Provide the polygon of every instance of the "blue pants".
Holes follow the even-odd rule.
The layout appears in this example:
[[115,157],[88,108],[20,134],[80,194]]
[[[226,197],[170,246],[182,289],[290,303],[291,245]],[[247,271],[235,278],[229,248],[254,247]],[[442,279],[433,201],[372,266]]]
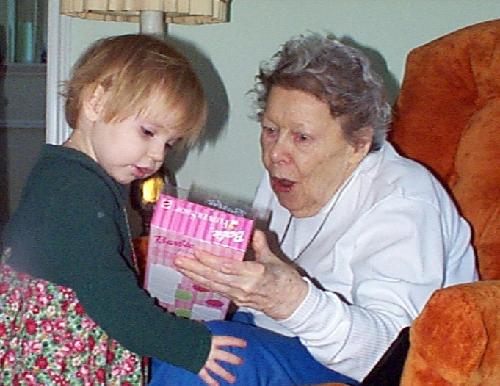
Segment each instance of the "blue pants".
[[[235,385],[248,386],[287,386],[329,382],[342,382],[352,385],[359,385],[359,383],[348,377],[327,368],[315,360],[297,338],[286,337],[251,324],[251,315],[246,313],[236,313],[232,321],[215,321],[205,322],[214,335],[225,335],[238,337],[247,340],[247,348],[227,347],[227,351],[234,353],[243,359],[243,364],[238,366],[224,363],[223,367],[237,377]],[[151,367],[152,378],[148,386],[162,386],[169,385],[176,386],[205,385],[203,381],[196,375],[188,371],[153,358]],[[212,374],[222,386],[231,386],[227,382]]]

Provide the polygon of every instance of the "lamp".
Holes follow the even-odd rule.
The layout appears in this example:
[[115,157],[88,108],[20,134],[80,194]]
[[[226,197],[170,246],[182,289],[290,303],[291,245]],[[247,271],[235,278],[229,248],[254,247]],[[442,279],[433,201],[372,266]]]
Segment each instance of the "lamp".
[[162,166],[157,172],[148,178],[135,181],[131,184],[130,194],[131,204],[132,208],[139,212],[142,222],[141,236],[149,236],[150,224],[155,204],[159,197],[164,187],[165,183],[175,185],[175,181],[169,170]]
[[165,24],[172,23],[192,25],[226,22],[228,18],[229,4],[230,0],[61,0],[61,14],[76,17],[96,20],[136,22],[140,22],[140,32],[163,35]]

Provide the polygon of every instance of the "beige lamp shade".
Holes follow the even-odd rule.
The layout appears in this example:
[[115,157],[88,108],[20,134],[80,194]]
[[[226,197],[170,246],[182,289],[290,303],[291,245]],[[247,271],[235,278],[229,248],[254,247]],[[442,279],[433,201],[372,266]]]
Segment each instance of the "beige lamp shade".
[[229,4],[230,0],[61,0],[61,14],[76,17],[88,19],[110,21],[116,21],[141,22],[141,12],[150,11],[163,12],[165,23],[190,24],[200,24],[226,22],[228,17]]

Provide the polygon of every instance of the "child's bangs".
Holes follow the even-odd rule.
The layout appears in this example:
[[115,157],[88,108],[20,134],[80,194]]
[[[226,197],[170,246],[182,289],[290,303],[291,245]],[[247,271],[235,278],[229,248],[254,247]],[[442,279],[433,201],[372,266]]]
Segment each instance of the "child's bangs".
[[109,94],[106,106],[106,119],[116,121],[122,120],[132,115],[142,115],[159,122],[172,122],[182,134],[183,142],[190,145],[197,139],[206,120],[207,108],[203,90],[195,74],[188,69],[176,65],[169,68],[169,72],[165,72],[165,66],[135,71],[132,77],[131,71],[120,71],[114,74],[110,80]]
[[[186,145],[191,145],[197,140],[206,120],[206,103],[202,95],[197,95],[190,90],[187,90],[182,93],[167,87],[161,89],[157,89],[149,92],[149,96],[143,100],[138,110],[138,114],[156,122],[170,122],[182,134],[182,142]],[[149,103],[155,99],[156,103]]]

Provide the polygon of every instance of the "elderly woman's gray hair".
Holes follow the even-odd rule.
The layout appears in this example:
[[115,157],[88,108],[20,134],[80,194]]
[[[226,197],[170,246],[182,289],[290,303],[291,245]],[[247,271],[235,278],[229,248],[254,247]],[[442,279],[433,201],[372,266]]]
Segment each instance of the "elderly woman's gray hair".
[[274,86],[300,90],[313,95],[329,105],[332,117],[340,117],[345,138],[354,146],[364,142],[367,127],[373,129],[371,151],[379,150],[385,139],[391,117],[391,109],[385,97],[385,90],[381,79],[371,68],[369,61],[361,51],[355,48],[342,44],[331,36],[324,36],[314,33],[293,38],[286,42],[271,60],[261,65],[254,91],[256,95],[257,118],[260,119],[265,108],[270,90]]

